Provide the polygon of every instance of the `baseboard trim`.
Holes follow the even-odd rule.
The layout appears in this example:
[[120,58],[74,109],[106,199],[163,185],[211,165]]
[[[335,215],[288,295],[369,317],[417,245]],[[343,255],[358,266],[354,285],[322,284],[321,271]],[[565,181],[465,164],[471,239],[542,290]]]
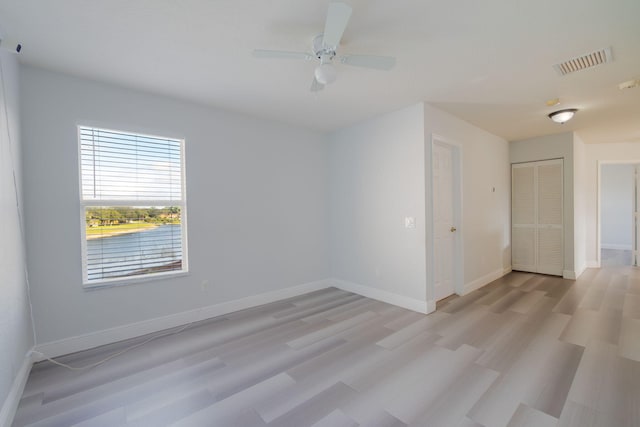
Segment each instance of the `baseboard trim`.
[[[269,303],[293,297],[332,286],[334,282],[327,280],[322,280],[313,282],[226,302],[188,311],[112,328],[37,345],[35,350],[51,358],[89,349],[108,344],[188,324],[194,322]],[[35,355],[36,361],[45,360],[42,356]]]
[[576,280],[576,279],[578,276],[576,271],[568,270],[563,270],[562,277],[565,279],[572,280]]
[[572,280],[577,280],[584,271],[585,271],[587,267],[588,266],[584,265],[574,270],[563,270],[562,278]]
[[512,271],[511,267],[504,268],[498,269],[483,276],[470,282],[465,284],[461,295],[465,295],[486,285],[497,279],[498,279],[511,272]]
[[435,311],[435,301],[425,301],[366,286],[351,282],[334,278],[317,281],[279,290],[243,298],[197,309],[125,325],[36,345],[34,349],[37,353],[33,357],[34,363],[45,359],[44,355],[50,358],[61,356],[168,329],[185,325],[190,323],[289,298],[333,286],[343,290],[425,314]]
[[632,245],[618,244],[609,244],[601,243],[600,247],[603,249],[623,250],[633,250]]
[[434,300],[428,300],[427,303],[427,314],[430,313],[435,312],[436,310],[436,301]]
[[331,280],[333,285],[337,288],[363,296],[394,305],[414,311],[425,314],[429,313],[435,310],[435,302],[433,302],[433,309],[430,310],[429,302],[401,295],[351,282],[335,278]]
[[29,350],[25,356],[21,366],[17,373],[7,396],[0,410],[0,427],[9,427],[12,423],[25,387],[31,369],[34,362],[32,350]]
[[575,280],[576,280],[583,274],[587,267],[585,262],[585,264],[582,265],[576,268],[575,275]]

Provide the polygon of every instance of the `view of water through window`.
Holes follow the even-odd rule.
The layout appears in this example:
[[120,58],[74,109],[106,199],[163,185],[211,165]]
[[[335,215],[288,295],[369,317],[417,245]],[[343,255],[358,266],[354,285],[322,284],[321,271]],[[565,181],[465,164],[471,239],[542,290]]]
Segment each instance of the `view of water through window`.
[[181,209],[176,207],[144,207],[138,206],[112,207],[89,207],[85,208],[86,230],[86,247],[87,259],[86,272],[88,280],[134,276],[182,269],[182,238]]
[[181,224],[166,224],[131,232],[96,238],[88,238],[87,243],[88,262],[87,271],[89,280],[99,278],[108,278],[139,275],[147,273],[181,269],[182,252],[181,247]]

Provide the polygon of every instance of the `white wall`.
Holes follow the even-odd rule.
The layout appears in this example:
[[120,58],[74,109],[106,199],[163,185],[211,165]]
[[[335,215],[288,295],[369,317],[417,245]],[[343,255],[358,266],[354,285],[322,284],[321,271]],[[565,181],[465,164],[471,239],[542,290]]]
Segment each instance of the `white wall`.
[[580,136],[574,133],[573,138],[574,160],[574,178],[573,182],[574,202],[574,269],[576,278],[580,276],[586,267],[586,204],[587,192],[586,167],[586,153],[585,145]]
[[597,201],[598,195],[599,165],[609,163],[640,163],[640,142],[624,142],[620,143],[585,144],[587,193],[586,202],[586,259],[588,267],[599,267],[598,221],[598,206]]
[[[464,288],[461,292],[467,292],[494,280],[510,270],[511,264],[510,201],[510,184],[509,145],[507,141],[439,109],[425,105],[425,138],[427,144],[431,144],[431,135],[435,134],[460,144],[462,151],[462,177],[463,181],[462,222],[460,231],[463,236],[464,266]],[[431,201],[430,188],[430,173],[426,173],[427,181],[427,200]],[[427,151],[426,165],[431,165],[430,151]],[[431,206],[427,210],[428,219],[430,223]],[[427,241],[431,242],[431,236],[427,233]]]
[[[0,418],[0,425],[3,421],[1,417],[13,415],[7,413],[9,404],[6,400],[27,353],[34,343],[30,318],[24,260],[24,242],[21,234],[18,203],[22,204],[21,195],[21,138],[19,124],[19,70],[16,57],[0,50],[0,64],[2,72],[2,79],[0,87],[0,266],[0,407],[4,409]],[[14,175],[17,180],[18,188],[17,195],[14,186]]]
[[[22,82],[25,201],[28,261],[37,338],[39,344],[169,315],[315,281],[329,277],[327,190],[327,156],[324,136],[312,132],[170,99],[29,67],[22,67]],[[185,138],[190,272],[188,276],[92,291],[82,289],[81,267],[77,124],[83,124]]]
[[[510,269],[510,249],[509,202],[510,174],[507,142],[445,112],[421,103],[367,121],[334,133],[330,137],[331,248],[333,277],[375,290],[426,302],[429,309],[434,308],[433,285],[430,281],[430,244],[429,225],[431,220],[430,169],[430,146],[432,133],[456,142],[462,147],[463,167],[463,219],[464,275],[465,287],[460,292],[484,285]],[[416,229],[408,229],[403,226],[406,216],[416,217]]]
[[[330,165],[331,252],[332,273],[335,278],[423,302],[426,310],[425,221],[424,142],[424,104],[417,104],[407,108],[375,118],[331,134],[329,151]],[[404,227],[404,219],[409,216],[416,218],[416,228],[408,229]]]
[[601,169],[601,180],[600,184],[601,198],[601,248],[632,250],[633,225],[632,221],[634,193],[634,165],[626,164],[602,164]]
[[510,163],[518,163],[561,158],[564,159],[563,166],[564,182],[564,273],[565,277],[575,277],[574,228],[574,150],[573,146],[574,134],[570,132],[510,142]]

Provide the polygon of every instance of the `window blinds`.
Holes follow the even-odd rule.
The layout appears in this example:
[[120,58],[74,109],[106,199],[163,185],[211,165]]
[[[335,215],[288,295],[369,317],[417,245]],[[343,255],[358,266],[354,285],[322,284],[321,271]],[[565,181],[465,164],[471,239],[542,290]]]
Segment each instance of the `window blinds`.
[[83,211],[83,266],[85,283],[129,277],[180,271],[186,271],[185,248],[186,238],[183,156],[183,140],[142,135],[87,127],[79,127],[81,183],[81,203]]
[[153,201],[178,202],[182,200],[182,145],[180,140],[162,138],[80,127],[82,174],[82,188],[83,200],[116,200]]

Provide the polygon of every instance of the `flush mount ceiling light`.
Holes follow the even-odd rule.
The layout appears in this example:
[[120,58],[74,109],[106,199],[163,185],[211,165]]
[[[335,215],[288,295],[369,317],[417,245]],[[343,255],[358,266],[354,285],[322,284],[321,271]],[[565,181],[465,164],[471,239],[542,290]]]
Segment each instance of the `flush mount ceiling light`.
[[639,79],[635,79],[624,82],[619,84],[618,86],[620,90],[629,89],[633,88],[640,87],[640,77]]
[[576,109],[562,109],[564,110],[559,110],[551,113],[547,116],[556,123],[563,124],[571,119],[578,110]]

